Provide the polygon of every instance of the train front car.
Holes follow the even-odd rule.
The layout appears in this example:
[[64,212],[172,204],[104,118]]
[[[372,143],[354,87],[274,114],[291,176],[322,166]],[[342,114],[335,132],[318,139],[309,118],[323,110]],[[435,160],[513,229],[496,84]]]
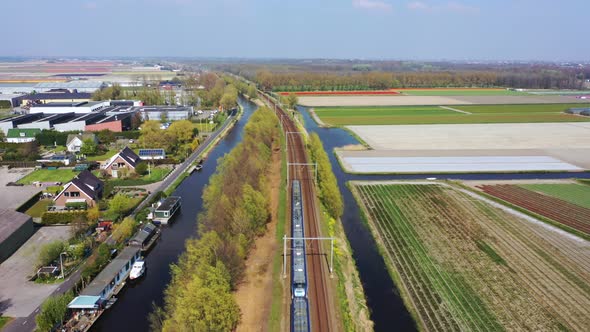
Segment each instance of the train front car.
[[292,251],[291,274],[292,278],[291,282],[292,290],[292,297],[300,298],[307,296],[307,275],[306,266],[305,243],[303,239],[304,235],[303,213],[302,206],[300,182],[296,180],[292,184],[292,218],[291,222],[292,226],[292,236],[295,240],[292,240]]

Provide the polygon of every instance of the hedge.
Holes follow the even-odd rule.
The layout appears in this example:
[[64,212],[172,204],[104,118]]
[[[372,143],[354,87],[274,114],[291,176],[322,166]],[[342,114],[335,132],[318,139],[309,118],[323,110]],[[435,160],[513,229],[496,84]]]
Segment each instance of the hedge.
[[29,199],[21,205],[16,209],[17,212],[24,213],[39,201],[41,197],[42,191],[39,191],[39,192],[35,194]]
[[68,212],[44,212],[41,219],[41,223],[45,225],[62,224],[68,224],[77,219],[82,218],[85,222],[87,219],[87,211],[72,211]]

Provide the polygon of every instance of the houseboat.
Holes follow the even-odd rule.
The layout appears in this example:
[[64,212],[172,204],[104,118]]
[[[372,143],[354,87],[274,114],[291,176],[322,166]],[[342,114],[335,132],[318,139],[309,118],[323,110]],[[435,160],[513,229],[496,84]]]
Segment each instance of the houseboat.
[[135,236],[127,243],[131,246],[139,247],[143,251],[148,251],[154,244],[159,237],[160,237],[161,233],[160,229],[155,225],[149,222],[139,228],[141,229],[135,234]]
[[156,206],[152,214],[152,219],[154,222],[158,222],[162,224],[167,224],[181,206],[181,197],[175,196],[170,196]]

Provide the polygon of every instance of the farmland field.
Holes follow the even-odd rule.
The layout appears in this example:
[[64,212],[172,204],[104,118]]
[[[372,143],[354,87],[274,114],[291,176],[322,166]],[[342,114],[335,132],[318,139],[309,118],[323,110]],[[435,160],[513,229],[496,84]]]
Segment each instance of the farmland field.
[[494,96],[525,95],[529,94],[525,92],[512,91],[504,89],[481,89],[473,88],[455,89],[449,88],[451,89],[393,89],[407,95],[416,96]]
[[526,184],[520,186],[526,189],[534,191],[564,200],[571,203],[590,209],[590,185],[574,184]]
[[546,122],[575,122],[590,121],[590,117],[583,117],[563,113],[566,109],[582,106],[579,104],[527,104],[523,105],[457,105],[450,107],[428,106],[353,107],[322,107],[314,108],[315,112],[324,123],[339,126],[345,125],[406,124],[460,124],[483,123],[523,123]]
[[543,224],[523,219],[494,205],[468,192],[445,185],[412,183],[401,184],[356,182],[352,187],[392,275],[421,330],[434,331],[464,330],[469,331],[531,330],[538,331],[564,330],[585,331],[590,324],[590,249],[588,242],[556,231]]
[[[532,191],[516,185],[483,185],[478,187],[486,193],[545,217],[584,233],[590,236],[590,208],[586,208],[568,201]],[[556,185],[544,185],[546,190],[551,190],[554,194],[558,194],[562,195],[567,194],[569,198],[569,192],[561,190],[556,187],[549,189],[545,186],[558,186]],[[585,190],[580,192],[580,200],[583,200],[583,196],[589,194]],[[561,185],[565,187],[570,185]]]

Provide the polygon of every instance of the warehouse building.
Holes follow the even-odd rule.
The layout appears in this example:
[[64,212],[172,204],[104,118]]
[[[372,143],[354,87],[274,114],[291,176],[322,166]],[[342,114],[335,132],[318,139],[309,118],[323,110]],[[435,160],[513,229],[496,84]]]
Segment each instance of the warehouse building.
[[59,114],[42,114],[45,115],[41,118],[32,122],[28,123],[19,124],[17,128],[24,129],[33,129],[48,130],[53,129],[55,125],[61,123],[69,121],[77,116],[72,112],[69,113]]
[[115,132],[119,132],[126,131],[132,129],[133,120],[132,119],[136,112],[123,112],[116,114],[109,115],[107,111],[107,116],[104,118],[92,124],[86,125],[85,131],[94,131],[109,130]]
[[36,104],[44,104],[53,102],[70,103],[75,103],[84,102],[90,101],[92,97],[92,93],[74,92],[76,93],[59,91],[60,92],[54,92],[40,93],[30,94],[13,98],[12,103],[13,107],[21,107],[28,106]]
[[42,118],[44,114],[26,114],[12,117],[0,120],[0,130],[6,135],[9,129],[17,128],[19,124],[29,123],[37,120]]
[[158,120],[164,119],[170,121],[181,120],[185,120],[189,119],[193,113],[193,108],[184,106],[148,106],[144,107],[135,107],[134,109],[139,111],[143,120]]
[[98,121],[102,120],[107,117],[101,110],[100,112],[84,114],[78,115],[74,118],[66,122],[60,123],[54,125],[54,129],[61,132],[68,131],[75,131],[82,132],[86,130],[86,126],[97,123]]
[[0,263],[1,263],[8,258],[17,250],[33,235],[34,231],[32,219],[30,216],[13,210],[5,209],[0,209]]
[[30,114],[39,113],[55,114],[64,113],[74,113],[85,114],[99,111],[109,106],[109,102],[99,101],[84,101],[80,102],[52,102],[41,104],[35,104],[30,107]]
[[68,90],[73,93],[74,91],[88,93],[93,93],[97,90],[108,87],[106,83],[99,81],[74,80],[67,82],[42,82],[35,85],[34,88],[36,91],[45,92],[51,90]]

